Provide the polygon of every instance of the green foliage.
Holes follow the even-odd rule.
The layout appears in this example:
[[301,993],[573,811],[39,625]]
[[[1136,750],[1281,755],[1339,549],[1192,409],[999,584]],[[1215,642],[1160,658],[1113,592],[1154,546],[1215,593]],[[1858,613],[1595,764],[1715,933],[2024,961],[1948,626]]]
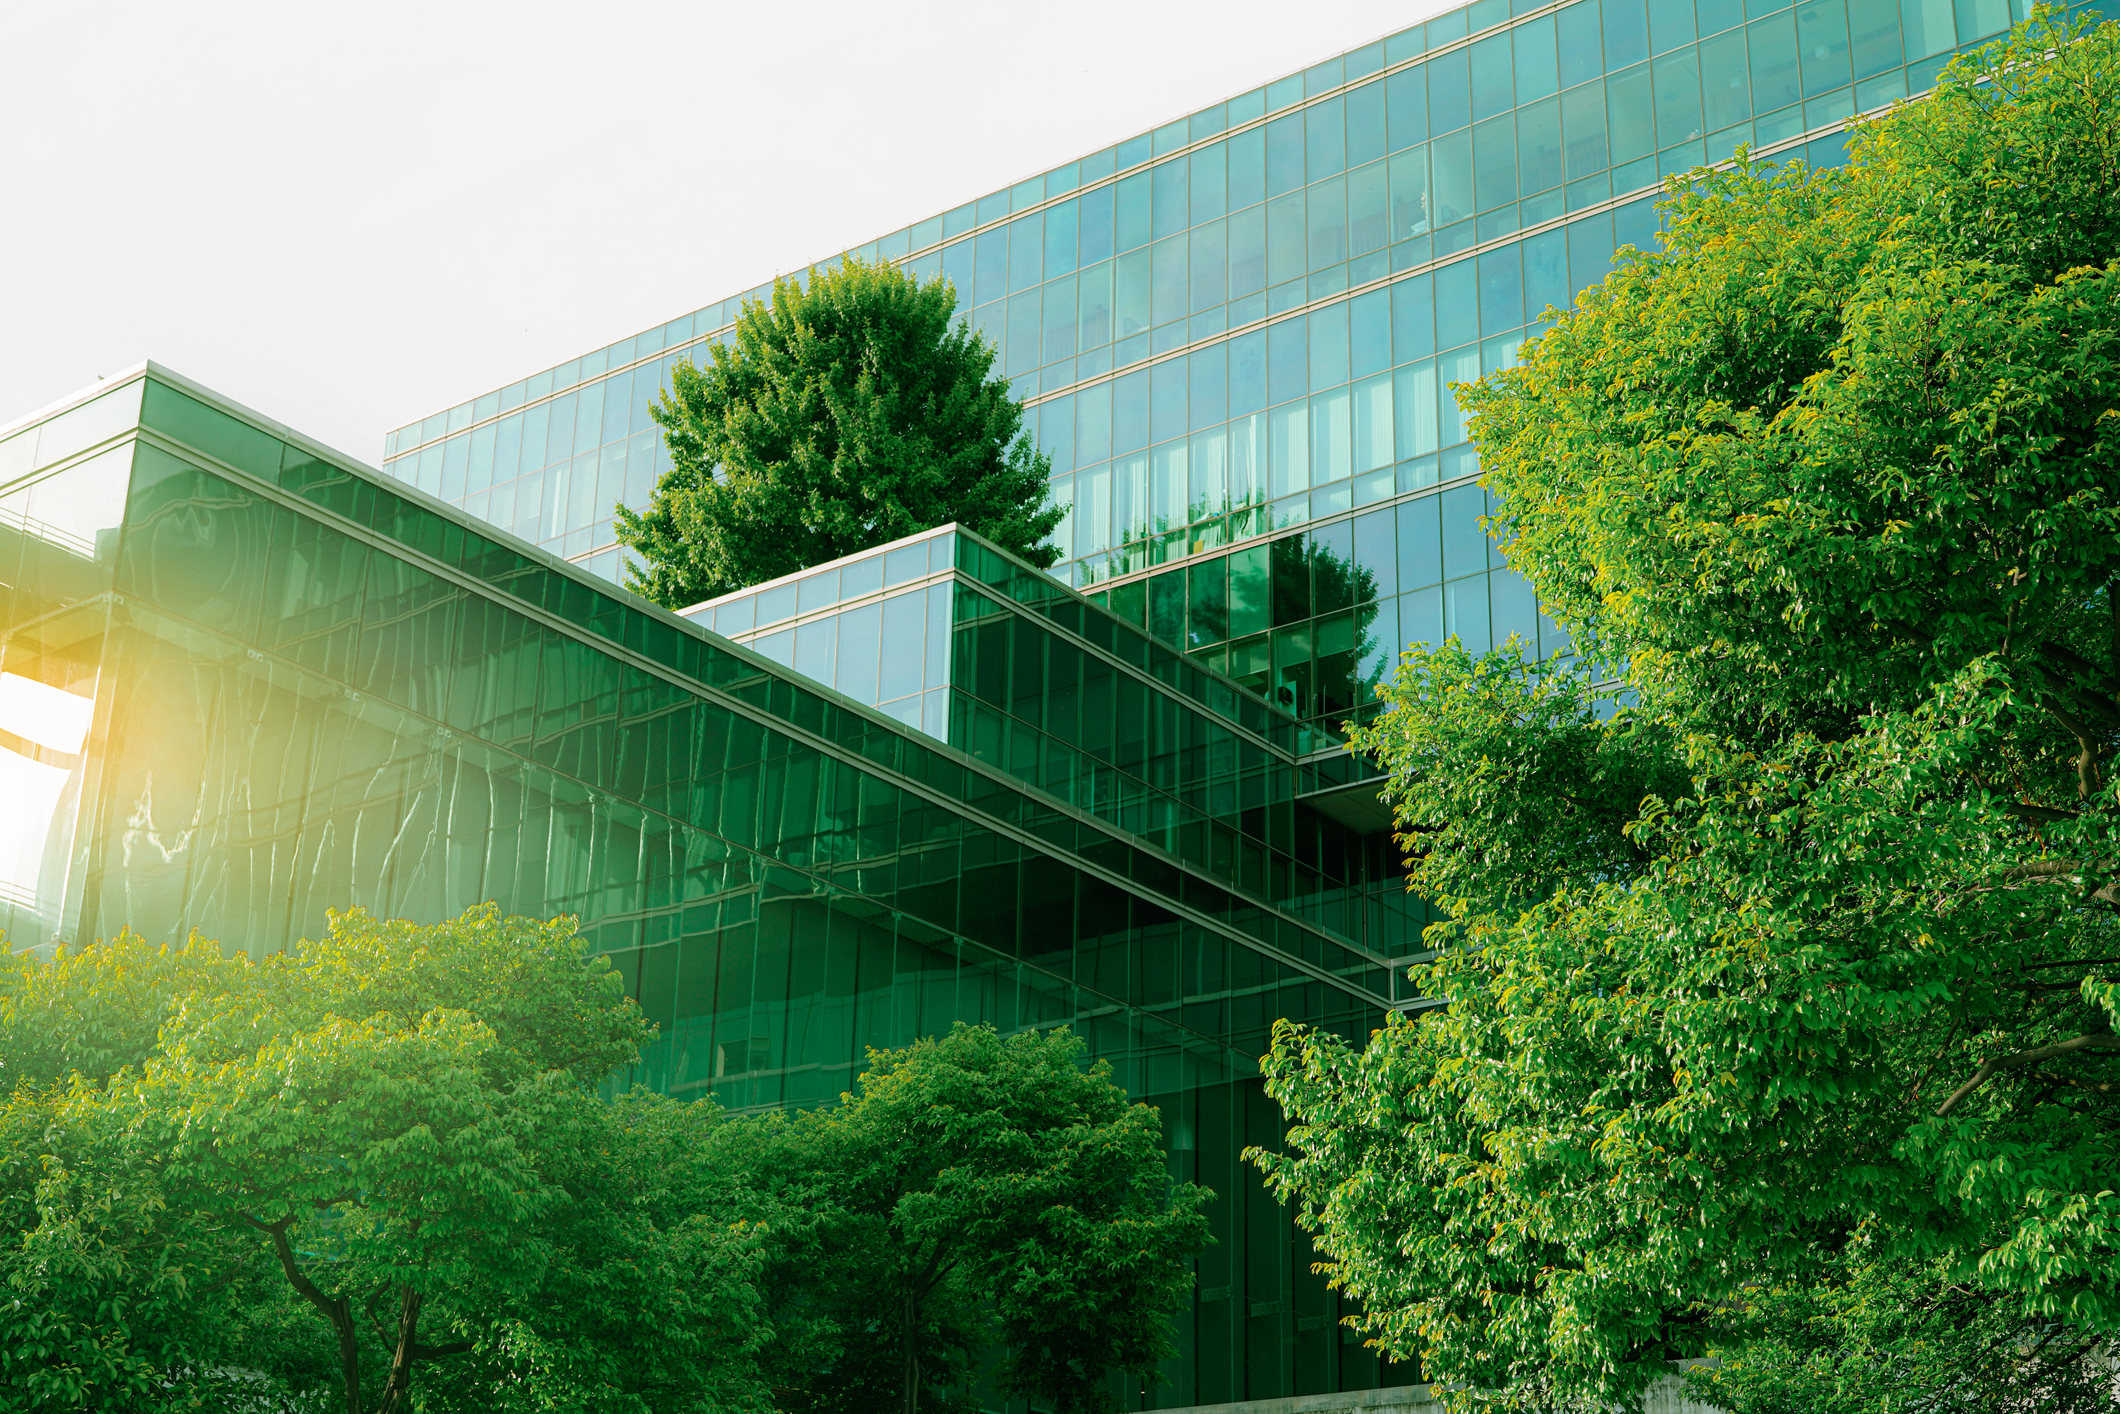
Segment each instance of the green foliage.
[[1190,1285],[1189,1259],[1206,1243],[1205,1190],[1168,1181],[1156,1111],[1127,1101],[1103,1062],[1084,1068],[1084,1044],[1065,1030],[1001,1037],[992,1027],[958,1024],[950,1033],[895,1052],[872,1052],[858,1092],[834,1108],[768,1121],[753,1139],[755,1168],[780,1174],[777,1200],[813,1215],[780,1258],[795,1287],[787,1303],[812,1313],[803,1357],[831,1356],[810,1378],[792,1358],[779,1367],[817,1410],[946,1409],[947,1389],[969,1383],[971,1357],[993,1342],[1004,1350],[993,1378],[1003,1390],[1066,1414],[1110,1408],[1109,1371],[1147,1381],[1169,1351],[1168,1320]]
[[849,259],[830,270],[775,282],[772,302],[748,301],[728,342],[715,345],[707,368],[679,362],[653,417],[664,430],[672,461],[644,513],[618,508],[618,538],[641,558],[627,586],[666,607],[678,608],[954,521],[1040,567],[1051,565],[1058,552],[1045,542],[1063,513],[1047,504],[1049,463],[1021,431],[1022,409],[993,370],[994,349],[954,319],[957,295],[944,280],[922,283],[894,265]]
[[[2120,1331],[2120,1009],[2120,806],[2108,769],[2120,739],[2120,465],[2115,459],[2120,231],[2120,34],[2041,19],[1947,71],[1936,95],[1862,128],[1845,172],[1739,168],[1674,185],[1664,251],[1631,257],[1502,372],[1467,391],[1510,557],[1595,659],[1626,665],[1631,705],[1609,713],[1556,667],[1446,649],[1410,659],[1361,746],[1385,763],[1419,887],[1448,902],[1447,951],[1415,977],[1449,1006],[1391,1024],[1362,1049],[1284,1026],[1267,1063],[1269,1087],[1296,1121],[1284,1153],[1256,1156],[1311,1228],[1333,1279],[1364,1303],[1371,1339],[1477,1400],[1536,1405],[1634,1400],[1676,1360],[1723,1352],[1730,1394],[1801,1386],[1806,1349],[1847,1361],[1927,1331],[1960,1301],[1998,1334],[2062,1327],[2077,1342]],[[1969,1345],[1931,1342],[1921,1357],[1944,1385]],[[1871,1380],[1838,1407],[1889,1409],[1890,1380]]]
[[[570,923],[505,918],[489,905],[431,928],[335,914],[330,937],[254,963],[203,944],[153,951],[131,937],[10,970],[0,1008],[0,1036],[12,1081],[0,1133],[0,1204],[9,1223],[0,1272],[12,1301],[0,1312],[0,1359],[12,1368],[0,1408],[127,1408],[172,1382],[198,1384],[200,1401],[271,1399],[298,1406],[330,1389],[333,1408],[620,1411],[754,1407],[764,1399],[750,1354],[763,1338],[755,1289],[762,1234],[719,1215],[731,1205],[691,1163],[718,1112],[645,1098],[609,1105],[587,1087],[636,1055],[650,1033],[604,959],[591,957]],[[255,1377],[216,1392],[199,1372],[233,1367]]]
[[1958,1410],[1970,1414],[2108,1414],[2120,1400],[2120,1388],[2097,1335],[2026,1317],[2016,1303],[1990,1290],[1950,1280],[1932,1264],[1862,1265],[1858,1250],[1823,1264],[1827,1279],[1811,1286],[1752,1291],[1732,1332],[1735,1344],[1688,1371],[1689,1394],[1731,1414],[1866,1414],[1870,1411]]

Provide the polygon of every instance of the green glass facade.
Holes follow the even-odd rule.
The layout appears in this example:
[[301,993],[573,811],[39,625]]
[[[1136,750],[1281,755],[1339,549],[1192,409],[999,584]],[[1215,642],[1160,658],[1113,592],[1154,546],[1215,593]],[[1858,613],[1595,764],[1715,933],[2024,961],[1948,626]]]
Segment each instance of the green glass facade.
[[847,663],[860,618],[914,600],[941,739],[746,646],[649,605],[151,365],[0,436],[0,775],[24,809],[0,852],[0,917],[15,948],[133,930],[172,940],[195,928],[232,946],[265,951],[320,928],[330,906],[433,919],[487,898],[524,913],[577,913],[663,1030],[639,1079],[740,1109],[827,1102],[850,1084],[866,1045],[897,1045],[961,1019],[1078,1027],[1133,1092],[1163,1107],[1174,1172],[1217,1189],[1216,1232],[1163,1404],[1403,1380],[1339,1338],[1331,1296],[1306,1270],[1296,1236],[1237,1156],[1277,1130],[1253,1077],[1272,1020],[1292,1016],[1360,1035],[1392,1004],[1395,970],[1379,946],[1412,931],[1378,843],[1303,803],[1345,780],[1306,755],[1301,726],[1055,581],[950,528],[832,568],[787,637],[825,622]]

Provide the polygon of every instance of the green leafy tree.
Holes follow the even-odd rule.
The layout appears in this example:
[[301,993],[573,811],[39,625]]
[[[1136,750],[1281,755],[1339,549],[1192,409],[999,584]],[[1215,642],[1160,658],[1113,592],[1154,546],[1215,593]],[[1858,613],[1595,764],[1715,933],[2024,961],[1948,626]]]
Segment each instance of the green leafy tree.
[[1003,1391],[1065,1413],[1112,1408],[1108,1378],[1115,1370],[1145,1381],[1170,1351],[1169,1320],[1191,1283],[1190,1260],[1206,1242],[1205,1189],[1169,1181],[1160,1147],[1160,1120],[1153,1108],[1129,1102],[1103,1062],[1084,1067],[1085,1044],[1065,1030],[1002,1037],[993,1027],[959,1024],[948,1034],[896,1051],[872,1051],[858,1091],[834,1107],[772,1122],[764,1150],[785,1175],[789,1156],[804,1155],[815,1187],[804,1202],[824,1216],[793,1252],[822,1279],[795,1277],[831,1321],[823,1345],[832,1356],[804,1391],[817,1408],[948,1408],[950,1387],[969,1383],[972,1357],[992,1342],[1003,1350],[994,1377]]
[[1730,1414],[1867,1414],[1871,1411],[1955,1410],[1970,1414],[2109,1414],[2120,1401],[2120,1374],[2108,1362],[2101,1338],[2080,1328],[2027,1316],[2018,1303],[1990,1289],[1952,1279],[1935,1264],[1864,1264],[1861,1243],[1820,1263],[1826,1278],[1812,1285],[1771,1288],[1750,1292],[1730,1331],[1731,1342],[1686,1372],[1690,1395]]
[[2086,1341],[2120,1330],[2120,918],[2120,810],[2109,768],[2120,739],[2120,265],[2120,35],[2039,17],[2003,42],[1953,62],[1933,96],[1858,129],[1845,171],[1751,164],[1673,184],[1663,251],[1632,256],[1525,350],[1523,363],[1465,391],[1511,557],[1593,660],[1624,665],[1629,693],[1617,712],[1553,667],[1445,650],[1413,658],[1356,744],[1381,760],[1422,889],[1448,902],[1443,955],[1416,978],[1447,1006],[1387,1026],[1363,1049],[1284,1025],[1267,1062],[1268,1086],[1296,1121],[1284,1152],[1257,1157],[1312,1231],[1334,1280],[1362,1301],[1370,1338],[1474,1400],[1632,1402],[1679,1359],[1744,1351],[1779,1292],[1811,1304],[1896,1303],[1908,1330],[1962,1287],[2006,1330],[2059,1327]]
[[[591,957],[571,922],[503,918],[490,905],[431,928],[335,914],[329,938],[255,962],[202,943],[166,951],[127,937],[14,967],[0,989],[0,1056],[23,1073],[10,1092],[0,1199],[12,1222],[4,1273],[19,1300],[0,1316],[0,1357],[83,1407],[119,1407],[232,1366],[266,1380],[236,1388],[237,1408],[277,1390],[290,1401],[325,1392],[349,1414],[365,1411],[726,1409],[763,1403],[751,1353],[765,1336],[754,1286],[762,1234],[725,1213],[711,1174],[695,1162],[717,1113],[644,1097],[610,1105],[589,1087],[635,1057],[649,1032],[606,959]],[[53,1253],[93,1280],[80,1289],[43,1279]]]
[[728,340],[715,345],[705,368],[681,361],[653,415],[665,434],[672,461],[644,512],[617,509],[618,539],[639,557],[627,587],[667,607],[678,608],[954,521],[1042,568],[1058,556],[1046,540],[1063,515],[1048,502],[1049,461],[1022,431],[1022,409],[993,370],[995,350],[955,318],[957,294],[940,278],[923,283],[895,265],[850,258],[830,269],[775,282],[771,303],[748,301]]

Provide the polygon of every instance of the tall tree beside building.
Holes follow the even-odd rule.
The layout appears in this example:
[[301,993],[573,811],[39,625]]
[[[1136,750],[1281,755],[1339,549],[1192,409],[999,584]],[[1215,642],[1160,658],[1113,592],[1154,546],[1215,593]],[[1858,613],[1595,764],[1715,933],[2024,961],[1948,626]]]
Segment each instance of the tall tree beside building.
[[[1355,739],[1383,762],[1419,889],[1449,906],[1448,950],[1418,978],[1448,1006],[1391,1024],[1362,1049],[1284,1026],[1265,1069],[1295,1124],[1284,1152],[1259,1155],[1384,1348],[1442,1380],[1538,1403],[1629,1401],[1682,1357],[1830,1340],[1854,1350],[1901,1326],[1863,1312],[1915,1286],[2006,1337],[2042,1326],[2072,1351],[2120,1327],[2120,786],[2120,33],[2040,19],[1947,70],[1936,93],[1859,129],[1844,171],[1748,164],[1673,186],[1663,251],[1633,256],[1467,401],[1516,564],[1592,659],[1624,666],[1632,695],[1615,716],[1570,675],[1502,652],[1477,661],[1448,647],[1409,662],[1379,723]],[[1726,1380],[1726,1397],[1762,1404],[1778,1376]],[[1942,1372],[1939,1397],[1957,1400],[1970,1369]]]
[[644,511],[617,510],[618,539],[636,556],[627,587],[675,609],[953,521],[1043,568],[1058,556],[1046,542],[1063,513],[1048,504],[1049,459],[1035,450],[989,344],[955,320],[957,296],[946,280],[921,281],[894,265],[850,258],[830,269],[775,281],[771,302],[752,301],[704,367],[681,362],[652,414],[664,431],[672,462]]

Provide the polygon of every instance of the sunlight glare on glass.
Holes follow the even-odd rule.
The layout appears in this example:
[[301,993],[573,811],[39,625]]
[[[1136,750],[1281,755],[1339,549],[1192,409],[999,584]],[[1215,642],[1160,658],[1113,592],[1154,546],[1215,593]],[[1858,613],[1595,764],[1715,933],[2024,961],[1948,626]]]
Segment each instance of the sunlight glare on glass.
[[93,701],[16,674],[0,674],[0,729],[69,756],[79,754],[85,742],[93,706]]

